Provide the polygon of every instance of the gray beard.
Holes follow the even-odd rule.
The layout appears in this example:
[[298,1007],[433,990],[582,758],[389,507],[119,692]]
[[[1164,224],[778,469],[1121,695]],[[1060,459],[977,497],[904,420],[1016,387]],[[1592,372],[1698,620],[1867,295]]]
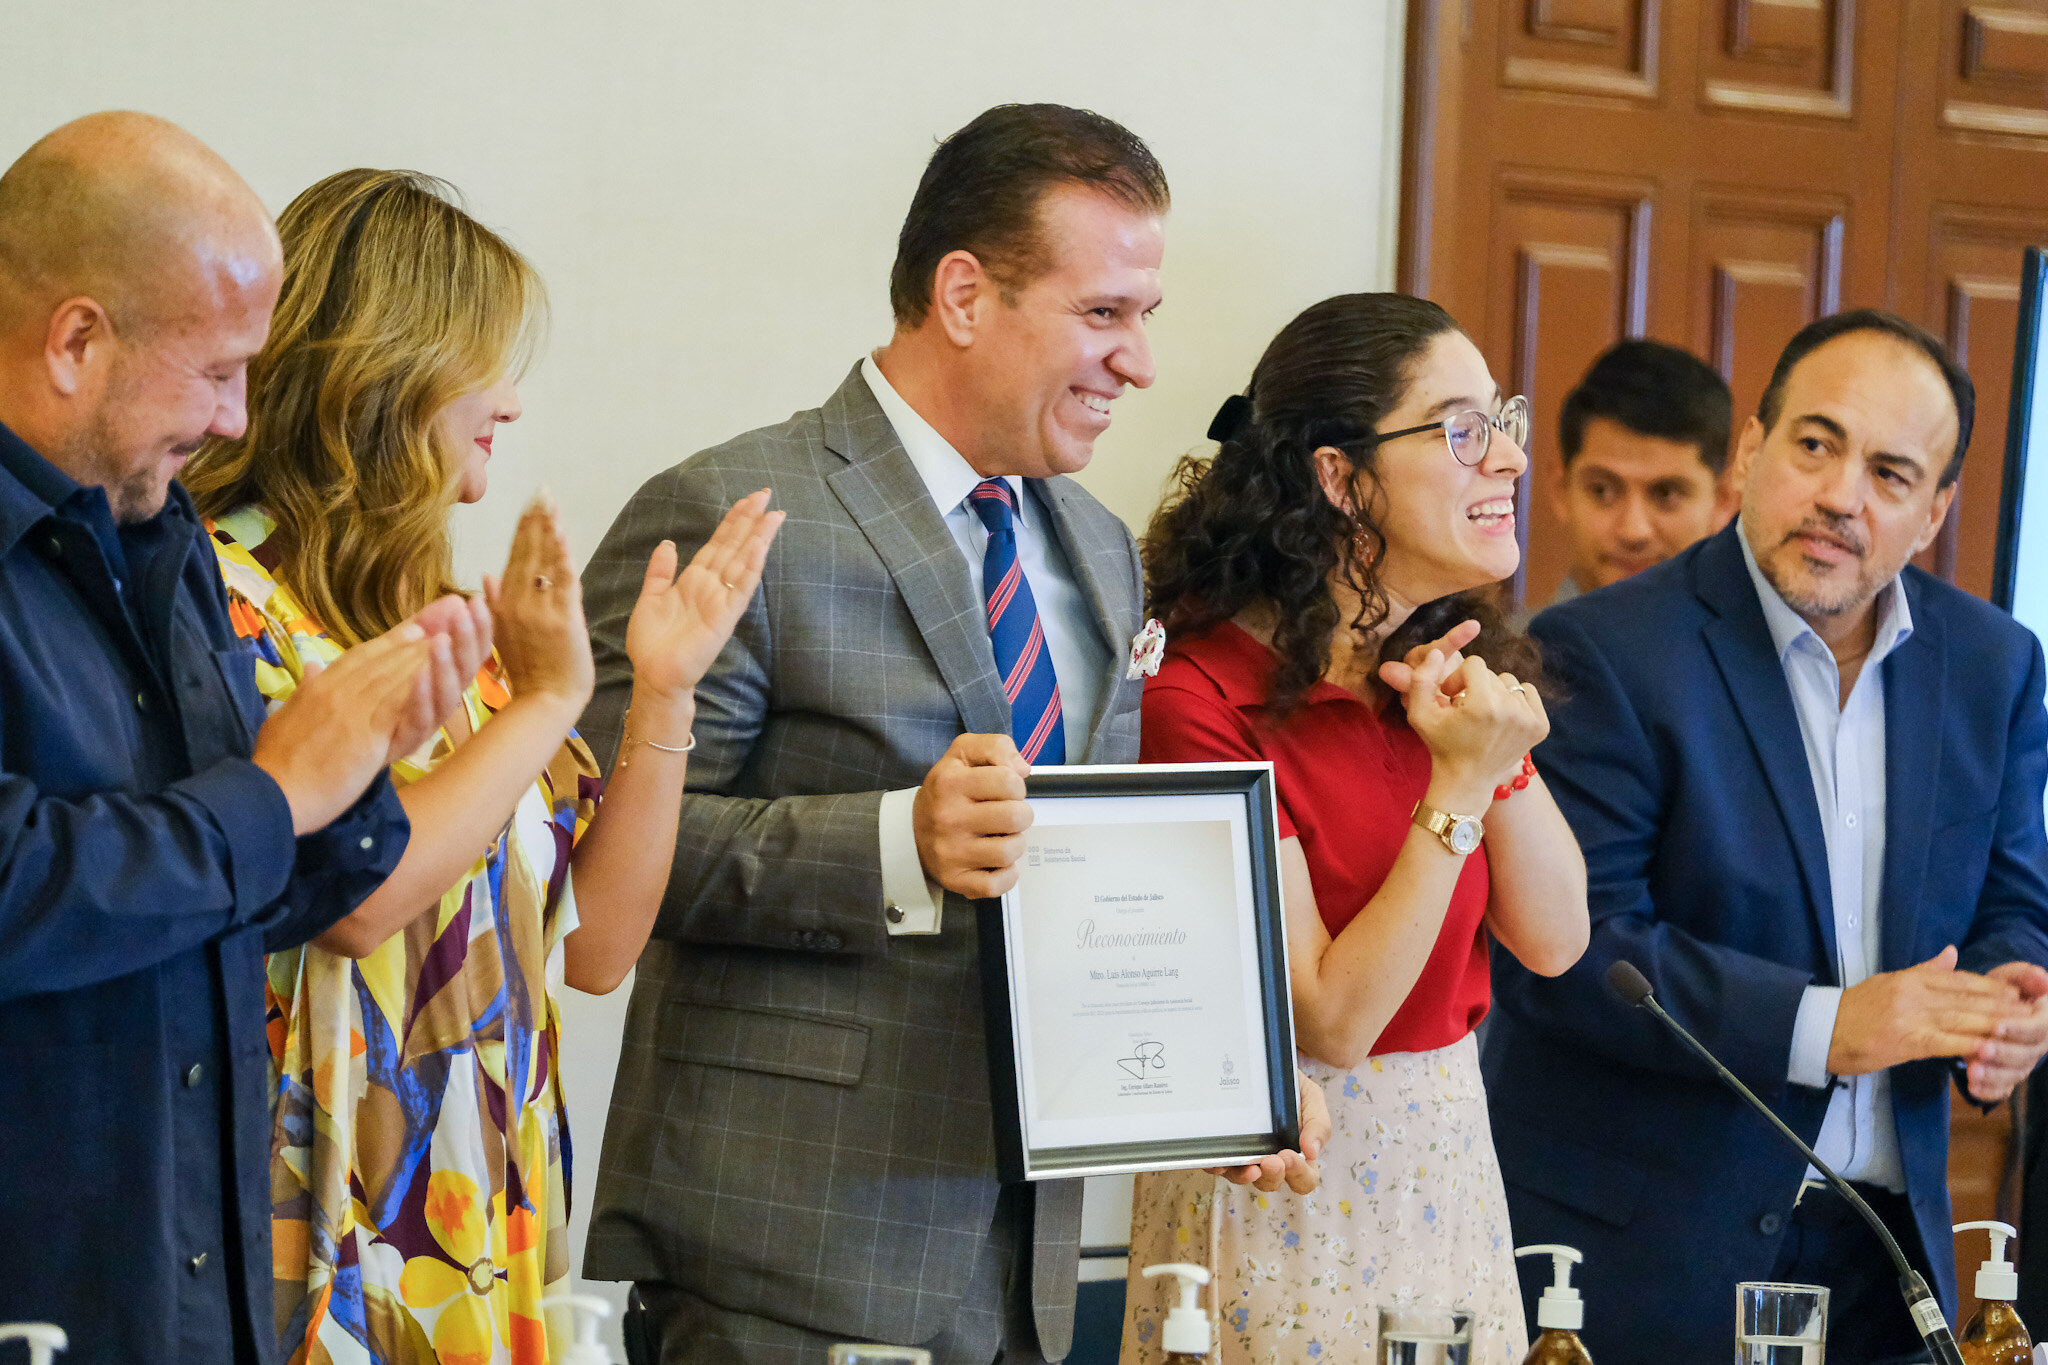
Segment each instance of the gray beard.
[[1803,593],[1783,582],[1773,573],[1771,560],[1759,557],[1758,564],[1766,580],[1793,611],[1810,622],[1815,619],[1829,619],[1855,614],[1867,608],[1881,589],[1896,573],[1880,576],[1872,574],[1872,565],[1867,557],[1858,560],[1855,579],[1836,595],[1824,599]]
[[148,520],[162,510],[166,499],[165,491],[158,488],[153,465],[140,470],[124,469],[107,452],[116,447],[114,433],[102,410],[64,446],[55,462],[80,483],[103,488],[116,524],[132,524]]

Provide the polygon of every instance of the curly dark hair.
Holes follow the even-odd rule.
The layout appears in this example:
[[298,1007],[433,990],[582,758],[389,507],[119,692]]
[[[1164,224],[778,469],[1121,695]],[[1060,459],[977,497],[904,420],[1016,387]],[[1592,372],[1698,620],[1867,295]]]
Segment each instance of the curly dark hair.
[[[1185,456],[1174,470],[1170,494],[1151,520],[1143,544],[1148,610],[1173,634],[1199,635],[1252,606],[1265,605],[1277,613],[1271,645],[1279,659],[1266,708],[1271,720],[1284,720],[1329,667],[1341,612],[1329,583],[1338,571],[1361,603],[1348,627],[1368,642],[1388,618],[1389,602],[1375,565],[1386,538],[1375,516],[1380,505],[1376,448],[1367,438],[1405,396],[1416,364],[1439,336],[1462,330],[1441,306],[1394,292],[1338,295],[1313,305],[1282,328],[1261,356],[1244,397],[1227,405],[1210,434],[1222,442],[1214,457]],[[1540,654],[1530,641],[1508,628],[1499,587],[1491,585],[1426,603],[1380,643],[1380,660],[1397,659],[1466,619],[1478,620],[1482,631],[1468,651],[1530,683],[1541,679]],[[1343,451],[1352,464],[1352,514],[1331,505],[1318,476],[1314,453],[1324,446]]]

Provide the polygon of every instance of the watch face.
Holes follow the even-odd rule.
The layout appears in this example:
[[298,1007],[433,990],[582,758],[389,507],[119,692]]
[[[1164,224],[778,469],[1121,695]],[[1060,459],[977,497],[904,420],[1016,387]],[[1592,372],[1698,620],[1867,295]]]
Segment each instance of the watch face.
[[1448,841],[1455,854],[1468,855],[1478,848],[1481,842],[1483,830],[1480,820],[1470,817],[1460,817],[1452,822],[1448,831]]

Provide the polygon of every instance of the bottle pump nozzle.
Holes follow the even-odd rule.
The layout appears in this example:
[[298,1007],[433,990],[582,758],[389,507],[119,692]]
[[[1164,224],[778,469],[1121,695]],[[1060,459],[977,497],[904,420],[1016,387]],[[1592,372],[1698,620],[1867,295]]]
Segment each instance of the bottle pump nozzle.
[[1555,1278],[1553,1285],[1545,1289],[1539,1301],[1537,1318],[1538,1326],[1545,1329],[1556,1328],[1577,1333],[1583,1326],[1584,1306],[1577,1291],[1570,1283],[1570,1266],[1583,1260],[1582,1252],[1569,1246],[1550,1244],[1536,1244],[1514,1249],[1516,1258],[1537,1253],[1549,1254],[1553,1257]]
[[542,1302],[542,1308],[561,1308],[570,1314],[574,1339],[560,1359],[561,1365],[614,1365],[613,1359],[599,1340],[600,1323],[613,1312],[611,1303],[600,1296],[572,1292],[553,1295]]
[[2016,1236],[2016,1228],[2002,1221],[1987,1220],[1955,1224],[1953,1232],[1982,1229],[1991,1235],[1991,1257],[1983,1262],[1976,1276],[1975,1289],[1977,1299],[2011,1303],[2018,1295],[2019,1283],[2016,1270],[2006,1258],[2008,1240]]
[[1162,1274],[1173,1274],[1180,1278],[1181,1303],[1167,1313],[1161,1344],[1164,1353],[1207,1357],[1213,1346],[1210,1321],[1197,1302],[1200,1286],[1208,1283],[1212,1277],[1206,1268],[1189,1263],[1166,1263],[1146,1267],[1142,1273],[1147,1279]]
[[51,1365],[54,1353],[68,1350],[68,1338],[62,1327],[46,1323],[20,1323],[16,1324],[0,1324],[0,1342],[19,1340],[28,1343],[30,1365]]

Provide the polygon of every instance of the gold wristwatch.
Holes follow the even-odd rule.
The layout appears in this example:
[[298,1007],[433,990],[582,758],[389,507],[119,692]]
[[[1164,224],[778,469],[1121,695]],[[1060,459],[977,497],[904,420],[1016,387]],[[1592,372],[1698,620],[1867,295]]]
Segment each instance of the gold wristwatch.
[[1419,801],[1412,812],[1413,823],[1438,838],[1449,851],[1461,857],[1470,854],[1479,847],[1484,833],[1483,823],[1477,817],[1453,814],[1437,810]]

